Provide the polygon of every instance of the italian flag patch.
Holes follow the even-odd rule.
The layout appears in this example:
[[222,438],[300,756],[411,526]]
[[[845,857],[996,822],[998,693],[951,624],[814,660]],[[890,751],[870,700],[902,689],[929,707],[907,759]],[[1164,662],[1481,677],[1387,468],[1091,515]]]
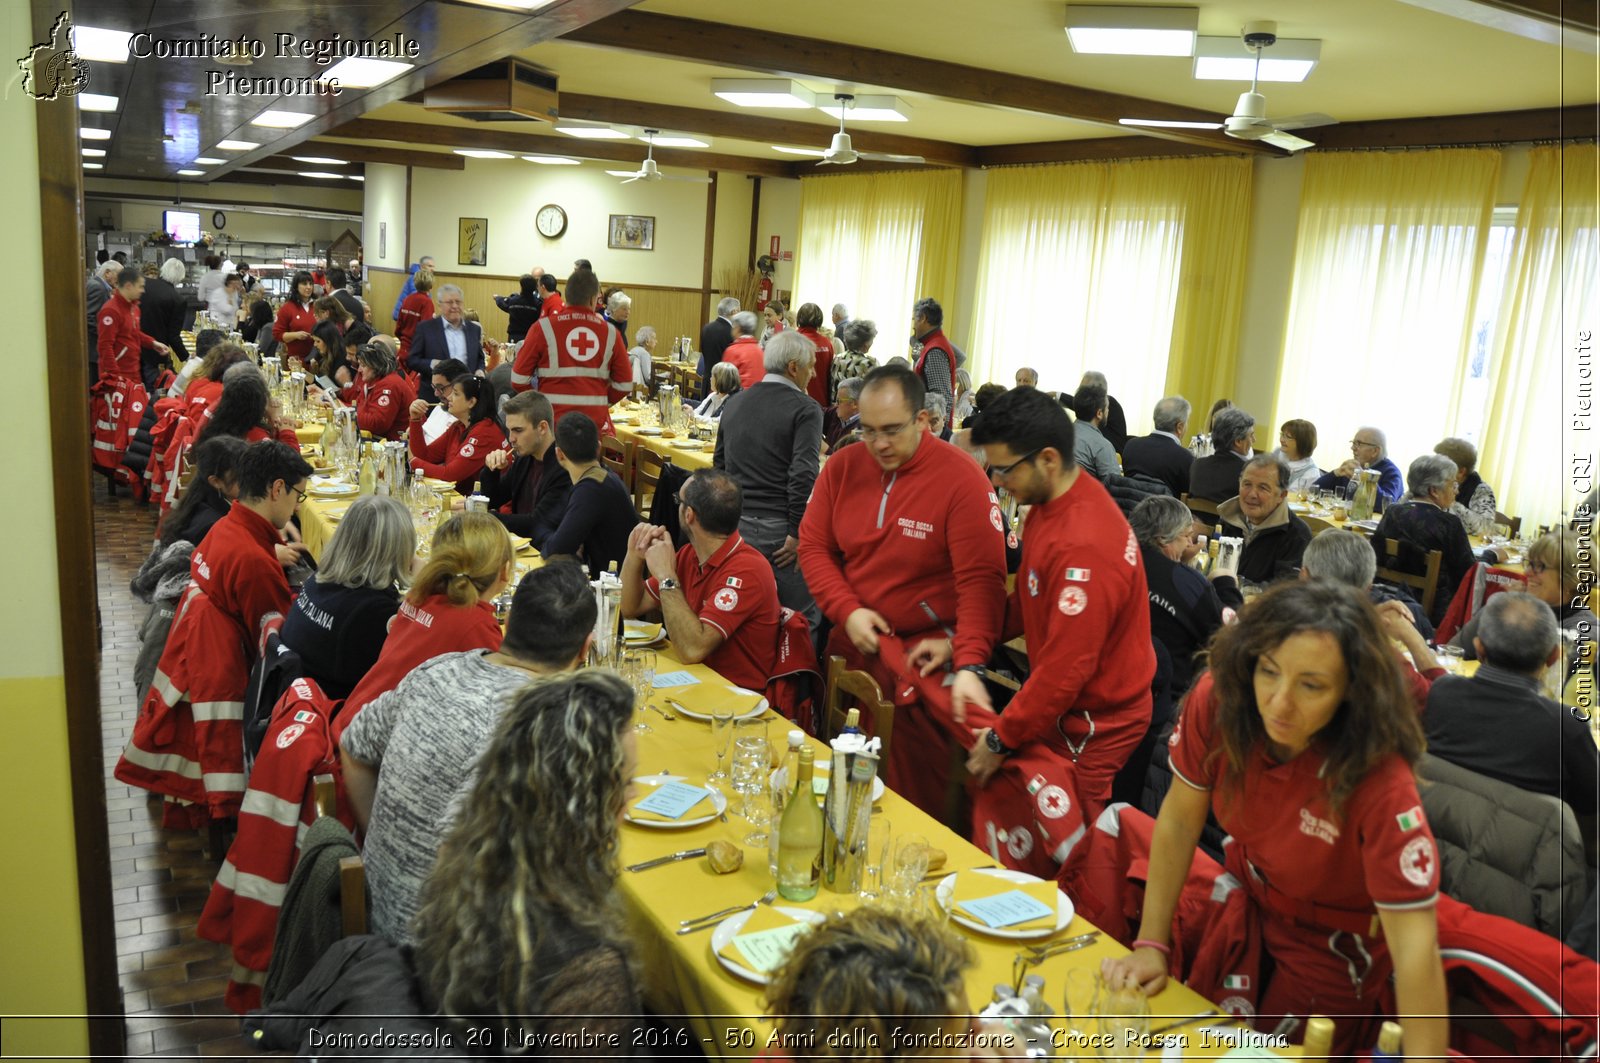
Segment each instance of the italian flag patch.
[[1399,827],[1402,831],[1414,831],[1423,825],[1424,819],[1420,806],[1413,806],[1413,808],[1397,815],[1396,820]]
[[1223,980],[1223,988],[1233,990],[1248,991],[1250,987],[1250,978],[1247,976],[1235,974],[1226,976]]
[[1088,582],[1090,579],[1090,570],[1085,568],[1066,568],[1064,575],[1064,580],[1071,582]]

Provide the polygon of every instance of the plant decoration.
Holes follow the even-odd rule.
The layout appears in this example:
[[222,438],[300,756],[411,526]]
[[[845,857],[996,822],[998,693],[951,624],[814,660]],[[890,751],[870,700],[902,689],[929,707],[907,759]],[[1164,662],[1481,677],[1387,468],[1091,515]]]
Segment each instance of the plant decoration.
[[146,243],[153,246],[171,246],[175,242],[171,234],[163,231],[156,230],[150,232],[145,239]]

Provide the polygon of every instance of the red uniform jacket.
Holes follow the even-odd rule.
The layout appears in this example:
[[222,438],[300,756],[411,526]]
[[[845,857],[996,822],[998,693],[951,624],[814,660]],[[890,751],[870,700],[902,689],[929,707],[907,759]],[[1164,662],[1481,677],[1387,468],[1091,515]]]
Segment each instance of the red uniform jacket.
[[814,373],[807,387],[808,394],[824,408],[832,405],[833,396],[829,395],[829,382],[831,378],[831,366],[834,352],[832,341],[814,329],[801,328],[796,331],[814,344],[815,352]]
[[313,345],[309,338],[287,342],[282,338],[288,332],[305,332],[309,335],[317,324],[315,315],[309,305],[303,306],[291,297],[285,300],[279,309],[274,322],[272,335],[283,347],[284,355],[305,361],[311,354]]
[[359,430],[384,439],[399,440],[407,431],[409,405],[415,398],[414,392],[399,373],[392,373],[372,383],[359,378],[341,390],[341,398],[355,405]]
[[397,320],[396,333],[400,361],[404,363],[417,324],[434,316],[435,306],[429,293],[421,292],[414,292],[402,302]]
[[463,495],[470,494],[477,478],[484,469],[486,456],[492,451],[507,445],[504,433],[493,419],[487,417],[468,427],[457,421],[431,444],[426,443],[421,422],[410,422],[409,434],[413,468],[430,477],[457,481],[456,488]]
[[528,391],[537,375],[540,390],[550,398],[556,420],[568,412],[578,409],[596,422],[602,435],[613,435],[608,406],[632,393],[632,365],[619,331],[591,308],[564,306],[553,314],[543,311],[517,353],[511,377],[514,390]]
[[249,429],[244,436],[245,443],[255,443],[264,441],[275,440],[289,446],[297,452],[301,449],[296,431],[292,428],[286,427],[281,428],[275,433],[265,427],[258,425]]
[[214,381],[203,377],[192,380],[183,394],[184,413],[192,422],[199,423],[202,417],[208,416],[210,409],[221,395],[223,390],[223,384],[219,381]]
[[735,339],[724,352],[722,361],[734,365],[738,370],[740,378],[741,388],[748,389],[763,379],[765,372],[763,351],[754,336],[742,336]]
[[140,354],[142,349],[155,346],[157,341],[141,331],[140,307],[123,297],[120,291],[114,291],[100,311],[97,329],[97,346],[99,366],[99,379],[103,381],[112,376],[120,376],[140,380]]
[[245,505],[235,505],[209,532],[191,556],[191,587],[185,594],[132,735],[114,774],[121,781],[188,802],[208,804],[214,818],[236,815],[245,786],[242,743],[243,700],[263,621],[283,614],[291,600],[290,588],[272,547],[280,540],[276,528]]
[[91,392],[92,460],[95,467],[114,471],[119,482],[133,483],[133,471],[122,465],[123,457],[142,420],[148,399],[147,393],[136,368],[132,376],[116,374],[108,376],[103,372]]

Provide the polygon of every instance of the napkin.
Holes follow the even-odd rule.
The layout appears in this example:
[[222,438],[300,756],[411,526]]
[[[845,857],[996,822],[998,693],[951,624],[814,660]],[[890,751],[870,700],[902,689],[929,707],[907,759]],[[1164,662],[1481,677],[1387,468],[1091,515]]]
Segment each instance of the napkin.
[[738,965],[766,974],[776,969],[792,948],[794,939],[809,929],[811,924],[796,919],[767,905],[758,905],[751,914],[739,934],[720,950],[720,955]]
[[[1052,881],[1017,883],[979,872],[957,873],[953,885],[951,906],[962,906],[963,902],[977,900],[1015,891],[1021,892],[1051,909],[1049,915],[999,928],[1012,931],[1041,929],[1046,930],[1055,928],[1058,916],[1057,885]],[[977,922],[982,920],[963,908],[963,914]]]
[[702,715],[711,716],[713,708],[730,704],[734,707],[735,715],[742,715],[754,709],[762,700],[761,695],[738,693],[727,685],[703,682],[693,686],[668,689],[667,695],[691,711]]
[[635,620],[624,620],[624,641],[631,643],[647,643],[656,641],[662,634],[662,624]]
[[650,799],[659,788],[650,786],[650,791],[630,808],[629,814],[633,819],[660,822],[678,822],[685,819],[692,819],[710,812],[710,794],[707,790],[700,799],[688,807],[678,816],[668,816],[640,807],[641,803]]
[[512,539],[516,553],[530,552],[535,550],[531,539],[513,535]]

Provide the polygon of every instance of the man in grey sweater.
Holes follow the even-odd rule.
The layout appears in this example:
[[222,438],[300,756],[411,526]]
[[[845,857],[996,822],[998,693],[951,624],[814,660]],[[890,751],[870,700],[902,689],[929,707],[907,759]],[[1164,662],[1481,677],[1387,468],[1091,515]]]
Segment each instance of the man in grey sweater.
[[774,336],[764,348],[765,376],[761,381],[729,398],[722,414],[714,457],[715,467],[728,473],[741,488],[744,502],[739,528],[742,537],[772,562],[781,604],[805,614],[815,639],[821,615],[804,581],[797,557],[800,523],[819,470],[823,411],[805,390],[815,370],[815,346],[798,332],[787,330]]

